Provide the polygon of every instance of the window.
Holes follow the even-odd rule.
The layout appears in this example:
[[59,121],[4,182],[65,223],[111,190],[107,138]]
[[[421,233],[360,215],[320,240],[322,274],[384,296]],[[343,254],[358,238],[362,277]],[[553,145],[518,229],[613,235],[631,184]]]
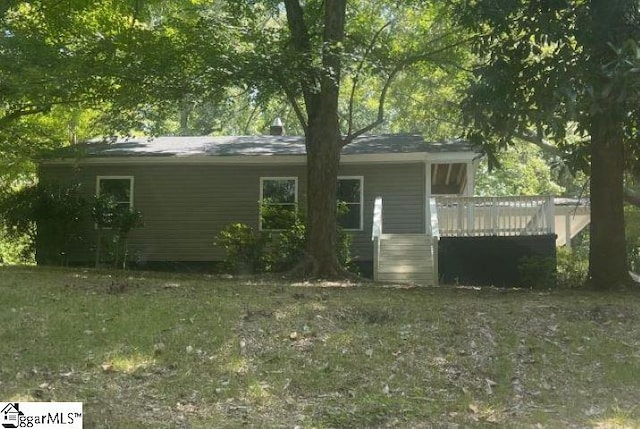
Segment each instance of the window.
[[133,176],[98,176],[96,194],[98,196],[107,196],[113,199],[118,209],[125,210],[131,210],[133,207]]
[[340,205],[338,212],[338,223],[344,230],[362,230],[363,188],[363,177],[338,177],[337,199]]
[[288,228],[293,222],[297,206],[297,178],[293,177],[269,177],[260,179],[261,185],[261,191],[260,200],[261,204],[260,213],[260,230],[282,230]]

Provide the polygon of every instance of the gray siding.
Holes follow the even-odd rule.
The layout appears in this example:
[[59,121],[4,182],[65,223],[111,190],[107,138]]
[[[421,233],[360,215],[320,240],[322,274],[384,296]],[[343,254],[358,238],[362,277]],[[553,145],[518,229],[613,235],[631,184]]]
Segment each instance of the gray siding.
[[353,250],[354,256],[363,261],[370,261],[374,258],[371,237],[374,199],[378,196],[383,197],[383,233],[424,233],[425,214],[424,193],[425,186],[424,164],[416,163],[408,164],[343,165],[340,170],[340,175],[349,176],[364,176],[364,219],[363,232],[353,232]]
[[[88,164],[78,167],[67,165],[44,165],[39,169],[42,182],[81,183],[84,194],[89,198],[95,193],[96,176],[119,175],[134,177],[134,206],[143,212],[144,227],[134,230],[130,237],[130,251],[133,258],[142,261],[213,261],[225,258],[223,250],[212,245],[216,234],[229,223],[241,222],[257,228],[260,177],[298,176],[299,202],[304,204],[306,191],[306,168],[302,165],[263,165],[175,164],[99,165]],[[354,257],[364,261],[372,259],[371,227],[373,203],[376,196],[382,196],[384,201],[384,233],[424,233],[424,164],[408,164],[345,165],[341,168],[340,175],[364,176],[364,231],[351,232],[354,238]],[[84,229],[87,240],[79,244],[71,256],[72,261],[91,261],[93,257],[93,244],[96,233],[88,222]]]

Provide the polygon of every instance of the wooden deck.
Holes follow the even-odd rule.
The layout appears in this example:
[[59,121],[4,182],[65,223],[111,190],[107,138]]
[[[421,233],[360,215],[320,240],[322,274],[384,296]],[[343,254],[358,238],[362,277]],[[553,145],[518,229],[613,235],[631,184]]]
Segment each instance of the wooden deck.
[[530,236],[555,234],[554,199],[546,196],[488,197],[442,196],[428,199],[425,233],[405,234],[383,234],[383,214],[382,197],[375,198],[372,237],[374,244],[374,281],[410,282],[431,285],[438,285],[438,243],[440,237]]

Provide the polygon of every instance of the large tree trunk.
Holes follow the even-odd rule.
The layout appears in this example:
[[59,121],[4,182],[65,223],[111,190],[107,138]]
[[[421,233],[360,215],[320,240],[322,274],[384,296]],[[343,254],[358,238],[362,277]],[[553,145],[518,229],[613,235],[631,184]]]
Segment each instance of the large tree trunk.
[[620,101],[611,75],[605,71],[606,67],[617,59],[611,45],[620,46],[628,36],[625,31],[626,26],[626,12],[629,7],[633,8],[633,2],[626,0],[592,0],[590,5],[592,34],[590,39],[592,84],[594,95],[594,106],[590,124],[591,144],[591,209],[589,269],[591,285],[601,290],[618,287],[630,281],[626,256],[626,247],[624,217],[624,185],[623,181],[624,165],[624,149],[623,126],[625,118],[624,105]]
[[[325,0],[324,4],[322,57],[322,69],[318,78],[310,69],[300,82],[305,101],[305,105],[308,119],[305,133],[307,157],[307,220],[306,255],[300,266],[300,274],[306,277],[321,278],[344,277],[347,272],[338,262],[336,250],[337,234],[337,208],[336,197],[338,172],[342,142],[339,126],[338,107],[341,72],[341,54],[346,14],[346,0]],[[287,12],[288,24],[294,38],[293,45],[306,61],[313,53],[311,49],[311,39],[306,27],[303,8],[299,0],[286,0],[285,5]]]
[[337,211],[336,198],[338,170],[340,158],[340,137],[338,127],[337,114],[332,118],[331,112],[325,111],[309,124],[306,138],[307,156],[307,229],[306,258],[304,272],[306,276],[314,277],[331,278],[339,277],[342,271],[336,255],[337,230],[336,225]]
[[624,195],[623,184],[624,158],[624,143],[622,137],[622,124],[605,111],[593,118],[591,134],[591,179],[590,183],[591,207],[589,270],[590,280],[593,286],[599,289],[609,289],[628,283],[629,279],[626,250],[624,215],[623,206]]

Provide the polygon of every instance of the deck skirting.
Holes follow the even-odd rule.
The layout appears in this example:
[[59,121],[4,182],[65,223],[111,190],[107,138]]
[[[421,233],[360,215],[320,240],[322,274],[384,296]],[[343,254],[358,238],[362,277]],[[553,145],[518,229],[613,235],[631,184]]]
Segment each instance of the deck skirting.
[[548,279],[555,277],[556,258],[555,233],[546,235],[467,237],[441,237],[439,244],[439,265],[440,281],[445,284],[478,285],[489,285],[503,287],[522,287],[553,286]]

